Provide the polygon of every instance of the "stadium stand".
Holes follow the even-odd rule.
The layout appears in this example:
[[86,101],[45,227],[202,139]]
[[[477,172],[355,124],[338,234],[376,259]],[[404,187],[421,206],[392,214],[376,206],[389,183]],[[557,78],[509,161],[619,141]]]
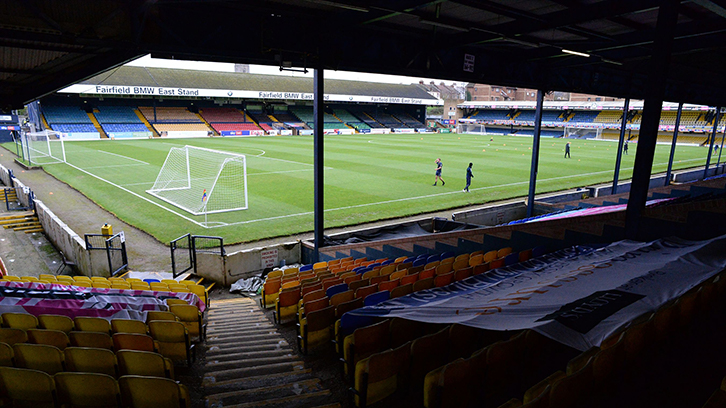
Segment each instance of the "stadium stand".
[[201,123],[201,120],[196,115],[185,108],[177,107],[158,107],[155,109],[152,107],[139,107],[139,109],[146,119],[152,124],[167,123]]
[[95,132],[97,131],[86,112],[76,107],[55,105],[44,105],[42,108],[42,113],[46,121],[52,130],[62,132],[66,132],[70,133],[77,132]]
[[228,131],[247,131],[262,130],[259,126],[253,122],[246,121],[247,116],[235,108],[205,108],[200,110],[200,114],[217,132]]
[[569,119],[568,123],[591,123],[595,121],[595,118],[601,113],[598,111],[574,111],[574,115]]

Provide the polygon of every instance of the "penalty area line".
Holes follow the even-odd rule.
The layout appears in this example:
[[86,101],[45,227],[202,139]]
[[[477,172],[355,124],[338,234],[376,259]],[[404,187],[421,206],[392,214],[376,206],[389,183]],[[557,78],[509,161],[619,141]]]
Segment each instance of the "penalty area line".
[[115,156],[130,160],[140,163],[144,164],[145,165],[149,165],[149,163],[136,159],[118,154],[101,150],[97,150],[95,151],[99,152]]

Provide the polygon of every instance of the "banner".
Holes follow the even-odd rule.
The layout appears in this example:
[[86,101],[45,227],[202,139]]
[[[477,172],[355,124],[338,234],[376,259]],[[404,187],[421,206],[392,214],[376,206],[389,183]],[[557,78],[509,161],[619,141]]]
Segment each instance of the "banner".
[[510,330],[533,329],[555,340],[580,350],[585,350],[600,345],[603,340],[642,314],[656,311],[659,307],[726,268],[726,235],[705,241],[688,241],[675,238],[664,239],[648,242],[620,241],[598,249],[590,246],[574,247],[508,267],[496,269],[441,288],[420,291],[373,306],[351,311],[352,315],[397,317],[432,323],[458,323],[489,330]]
[[72,318],[79,316],[100,317],[109,320],[119,318],[141,320],[146,321],[146,312],[156,310],[166,310],[165,299],[170,298],[177,298],[197,306],[202,312],[205,307],[204,302],[192,293],[182,293],[130,290],[89,288],[30,282],[16,282],[0,281],[0,314],[8,312],[34,314],[32,315],[49,314],[65,315]]

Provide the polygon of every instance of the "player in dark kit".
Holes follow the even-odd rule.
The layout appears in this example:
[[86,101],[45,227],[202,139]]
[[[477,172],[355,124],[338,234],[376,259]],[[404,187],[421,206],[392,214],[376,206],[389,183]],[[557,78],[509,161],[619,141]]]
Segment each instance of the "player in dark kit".
[[623,148],[624,154],[628,155],[628,141],[626,140],[625,139]]
[[436,168],[435,177],[435,181],[433,185],[436,186],[439,179],[442,181],[442,186],[445,185],[445,182],[441,176],[442,172],[443,163],[441,162],[440,158],[437,158],[436,161],[437,166]]
[[473,163],[469,163],[469,165],[467,169],[466,170],[466,185],[463,191],[468,193],[469,191],[469,187],[471,183],[471,179],[474,177],[472,171],[472,169]]
[[565,147],[565,153],[564,157],[566,158],[570,158],[570,142],[567,142],[566,146]]

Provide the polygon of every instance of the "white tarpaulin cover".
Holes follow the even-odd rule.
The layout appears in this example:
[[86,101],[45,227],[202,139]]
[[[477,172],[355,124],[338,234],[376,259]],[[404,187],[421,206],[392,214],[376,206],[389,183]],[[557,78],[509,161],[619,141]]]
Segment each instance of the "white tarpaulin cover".
[[350,312],[355,315],[397,317],[433,323],[458,323],[490,330],[518,330],[532,328],[555,340],[581,350],[600,345],[601,341],[643,313],[652,312],[665,303],[681,295],[726,267],[726,235],[709,240],[692,241],[670,238],[647,242],[621,241],[599,248],[584,246],[570,248],[515,265],[490,271],[441,288],[422,291]]

